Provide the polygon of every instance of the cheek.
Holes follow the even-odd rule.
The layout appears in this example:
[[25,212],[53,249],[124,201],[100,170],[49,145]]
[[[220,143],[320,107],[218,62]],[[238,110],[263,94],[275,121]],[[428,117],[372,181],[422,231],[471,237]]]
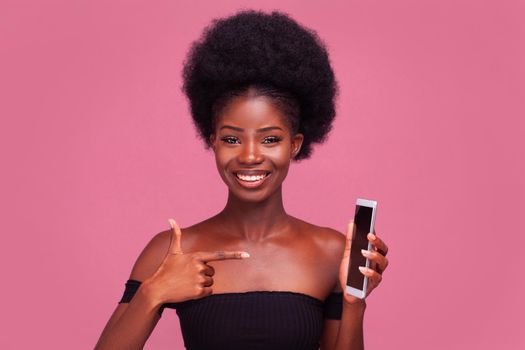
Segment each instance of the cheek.
[[235,149],[223,147],[218,147],[215,152],[215,161],[218,173],[225,183],[228,183],[228,173],[234,168],[236,168],[236,159],[237,155]]
[[224,152],[224,151],[219,149],[215,153],[215,160],[219,171],[224,168],[227,164],[229,159],[231,159],[231,157],[228,157],[226,152]]
[[215,161],[218,174],[223,181],[224,183],[228,184],[228,181],[226,173],[228,171],[224,170],[228,168],[228,162],[225,158],[225,157],[218,153],[215,153]]
[[266,158],[272,162],[275,166],[280,168],[289,166],[291,159],[291,147],[287,145],[282,147],[277,147],[267,150],[266,154]]

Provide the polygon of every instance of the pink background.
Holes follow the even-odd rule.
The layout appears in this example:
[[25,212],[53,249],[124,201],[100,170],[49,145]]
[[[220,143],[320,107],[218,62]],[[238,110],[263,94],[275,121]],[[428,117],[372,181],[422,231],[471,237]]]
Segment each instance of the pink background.
[[[306,3],[301,1],[37,1],[3,0],[0,7],[0,105],[1,207],[2,325],[0,349],[92,349],[104,325],[121,296],[132,265],[142,248],[154,234],[167,228],[170,216],[186,227],[221,210],[227,197],[225,187],[216,173],[213,158],[196,139],[184,97],[180,91],[182,62],[189,46],[213,17],[229,15],[239,8],[280,9],[318,32],[329,48],[341,90],[335,127],[327,143],[316,148],[312,159],[293,166],[285,185],[285,204],[289,213],[314,223],[344,230],[358,196],[379,200],[377,231],[389,243],[391,263],[380,288],[370,295],[365,323],[366,346],[370,349],[524,349],[523,318],[525,292],[522,218],[525,193],[524,145],[525,127],[525,1],[331,1]],[[167,310],[147,344],[147,349],[174,349],[183,347],[175,311]]]

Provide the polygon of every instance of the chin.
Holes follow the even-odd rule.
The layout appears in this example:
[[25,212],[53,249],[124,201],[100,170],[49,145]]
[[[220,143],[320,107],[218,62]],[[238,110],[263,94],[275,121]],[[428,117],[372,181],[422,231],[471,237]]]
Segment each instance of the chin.
[[235,183],[234,185],[228,184],[229,195],[233,197],[242,202],[251,203],[251,204],[264,202],[273,196],[279,193],[280,185],[278,188],[254,190],[246,189],[238,187]]
[[262,202],[266,200],[270,197],[271,197],[271,194],[269,194],[265,191],[256,191],[250,192],[245,190],[233,189],[230,187],[229,189],[230,195],[243,202],[254,203]]

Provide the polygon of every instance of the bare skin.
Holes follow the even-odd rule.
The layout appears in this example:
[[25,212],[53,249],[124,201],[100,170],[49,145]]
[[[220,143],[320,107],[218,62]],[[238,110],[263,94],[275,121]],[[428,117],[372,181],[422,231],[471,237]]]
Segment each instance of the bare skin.
[[[219,173],[229,190],[228,200],[224,209],[216,215],[204,221],[181,230],[174,223],[172,229],[157,234],[139,256],[129,277],[143,282],[130,304],[119,304],[105,328],[97,344],[96,349],[142,349],[159,319],[156,310],[165,302],[175,302],[204,297],[210,294],[253,291],[289,291],[301,293],[323,300],[333,291],[341,291],[345,284],[353,226],[349,225],[346,236],[332,229],[313,225],[287,214],[284,209],[282,197],[282,183],[286,177],[291,159],[299,152],[303,139],[301,134],[292,135],[285,116],[265,97],[244,96],[235,98],[222,112],[217,120],[215,133],[210,137]],[[320,349],[363,349],[362,325],[365,308],[364,301],[345,294],[344,299],[342,320],[325,320]],[[388,248],[376,235],[368,237],[378,249],[369,256],[373,263],[372,269],[361,271],[370,278],[368,294],[381,282],[381,276],[374,268],[384,271],[388,264],[385,256]],[[255,188],[239,179],[236,174],[249,171],[269,173],[262,184]],[[243,251],[249,253],[250,258],[242,258]]]

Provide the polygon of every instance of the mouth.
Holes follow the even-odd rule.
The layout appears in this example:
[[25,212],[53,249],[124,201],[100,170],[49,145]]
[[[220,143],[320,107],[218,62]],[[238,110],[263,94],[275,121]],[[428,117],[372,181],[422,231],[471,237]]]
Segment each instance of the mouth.
[[259,186],[270,176],[271,172],[260,172],[257,174],[252,174],[240,173],[238,172],[234,174],[237,180],[243,187],[250,188],[254,188]]

